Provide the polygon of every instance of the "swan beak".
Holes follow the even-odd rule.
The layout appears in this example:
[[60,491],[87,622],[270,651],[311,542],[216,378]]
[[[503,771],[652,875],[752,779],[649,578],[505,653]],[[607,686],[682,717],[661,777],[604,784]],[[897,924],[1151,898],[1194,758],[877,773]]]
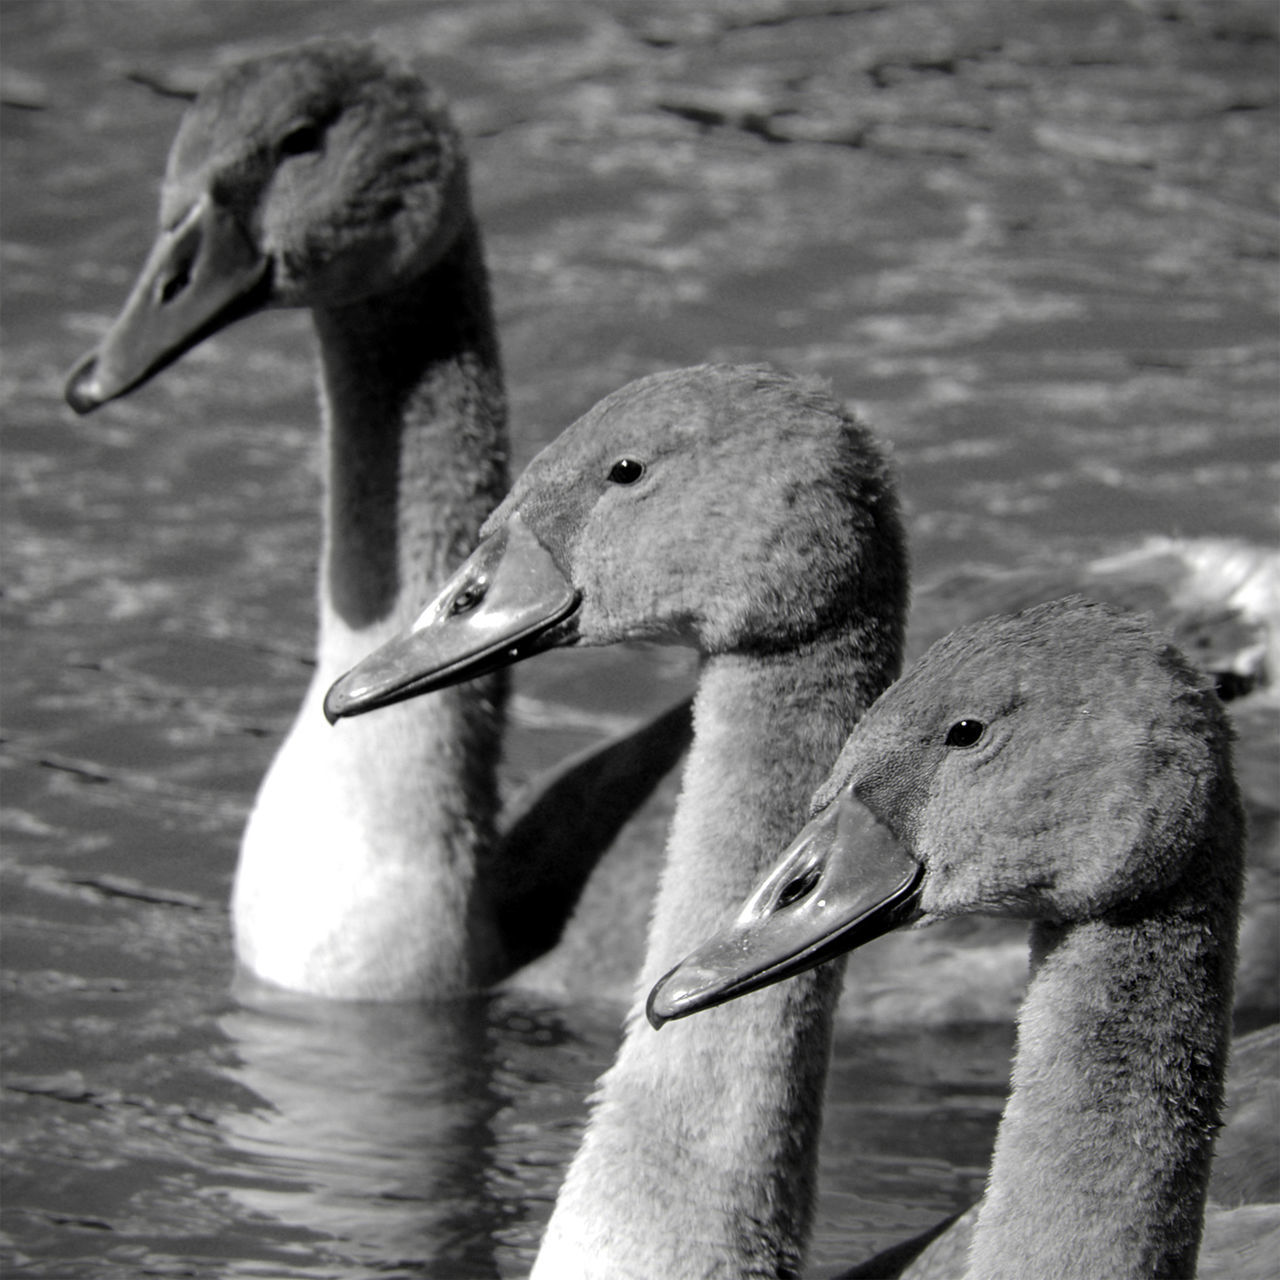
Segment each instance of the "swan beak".
[[809,822],[752,894],[735,921],[699,947],[658,981],[649,996],[645,1012],[656,1030],[664,1023],[717,1005],[805,971],[918,918],[917,900],[923,869],[883,828],[874,827],[861,803],[847,790]]
[[573,618],[581,597],[554,560],[516,513],[477,547],[408,630],[382,646],[336,682],[325,695],[324,712],[330,723],[452,685],[512,664],[551,647],[572,643],[576,634]]
[[84,358],[70,373],[65,390],[66,400],[77,413],[84,414],[141,384],[214,331],[265,305],[270,288],[269,260],[254,247],[232,213],[204,195],[178,224],[160,234],[122,310],[96,350]]

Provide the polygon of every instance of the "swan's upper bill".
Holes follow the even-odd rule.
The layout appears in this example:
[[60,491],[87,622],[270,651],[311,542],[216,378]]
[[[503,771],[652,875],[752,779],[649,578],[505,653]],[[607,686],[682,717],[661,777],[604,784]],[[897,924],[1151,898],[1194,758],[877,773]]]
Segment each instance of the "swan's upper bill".
[[923,868],[906,850],[891,840],[867,842],[867,827],[857,802],[843,794],[807,824],[744,906],[736,920],[680,962],[651,990],[645,1010],[655,1029],[667,1022],[723,1003],[805,971],[917,919]]
[[[1064,922],[1099,917],[1165,888],[1183,872],[1205,818],[1195,816],[1196,789],[1221,772],[1228,729],[1220,706],[1203,677],[1129,615],[1075,598],[972,624],[940,640],[861,720],[815,800],[816,813],[731,923],[667,974],[650,993],[648,1010],[655,1027],[793,975],[900,926],[971,912]],[[897,837],[899,847],[865,842],[864,806]]]
[[409,68],[368,43],[327,39],[240,63],[216,74],[187,112],[170,155],[161,195],[160,231],[131,294],[99,347],[72,370],[66,388],[67,401],[80,414],[129,392],[218,329],[264,306],[340,305],[383,294],[421,275],[452,241],[467,213],[465,161],[443,99]]
[[408,629],[366,658],[331,686],[324,700],[325,716],[331,723],[471,679],[572,640],[574,616],[581,598],[557,563],[516,515],[485,539]]
[[82,415],[129,391],[166,367],[206,336],[265,305],[270,295],[270,263],[257,249],[233,212],[203,194],[173,224],[162,230],[121,313],[96,351],[83,358],[69,374],[65,399]]

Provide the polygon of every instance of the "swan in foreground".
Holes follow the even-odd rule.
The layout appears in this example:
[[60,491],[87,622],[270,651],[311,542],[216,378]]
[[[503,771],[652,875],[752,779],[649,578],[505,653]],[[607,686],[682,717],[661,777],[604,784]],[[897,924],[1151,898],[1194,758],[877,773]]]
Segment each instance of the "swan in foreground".
[[[1195,1276],[1207,1192],[1221,1187],[1229,1208],[1211,1207],[1204,1233],[1201,1275],[1273,1275],[1280,1221],[1277,1204],[1247,1204],[1232,1183],[1259,1150],[1227,1131],[1227,1159],[1209,1177],[1227,1064],[1243,851],[1243,815],[1232,767],[1231,728],[1210,684],[1175,650],[1130,615],[1073,598],[963,627],[941,641],[863,717],[814,800],[815,815],[730,925],[661,979],[647,1003],[654,1026],[770,985],[895,929],[970,913],[991,913],[1031,921],[1032,978],[1021,1010],[1011,1092],[997,1138],[987,1191],[974,1220],[941,1235],[903,1275],[1072,1279]],[[810,1142],[816,1101],[808,1077],[791,1089],[783,1136]],[[1274,1028],[1248,1039],[1241,1060],[1275,1085],[1277,1038]],[[867,847],[864,805],[902,842]],[[773,1097],[751,1103],[737,1126],[778,1121]],[[766,1182],[783,1174],[756,1151],[741,1176]],[[703,1083],[713,1112],[722,1079],[710,1071]],[[895,1275],[883,1258],[850,1275]],[[724,857],[720,839],[703,853],[708,862]],[[1275,1166],[1274,1127],[1261,1137]],[[695,1110],[685,1118],[691,1128],[711,1121]],[[778,1025],[772,1034],[791,1040],[798,1028]]]
[[279,987],[320,996],[394,1000],[449,995],[498,981],[554,942],[600,852],[688,740],[685,708],[561,771],[546,806],[533,801],[501,835],[496,768],[503,725],[504,685],[496,676],[334,733],[323,723],[320,700],[338,674],[404,626],[465,553],[506,487],[506,409],[487,281],[462,144],[442,98],[410,67],[368,43],[321,41],[233,65],[214,76],[185,115],[171,151],[161,195],[160,234],[124,307],[100,345],[71,373],[66,398],[81,414],[132,390],[218,329],[265,307],[309,307],[319,343],[327,473],[316,670],[295,722],[262,784],[243,837],[233,893],[235,947],[242,970]]
[[[808,799],[858,717],[899,670],[907,595],[906,556],[894,488],[871,434],[817,384],[755,367],[706,366],[644,377],[603,400],[537,456],[485,526],[483,542],[408,633],[369,658],[330,690],[325,709],[335,718],[367,711],[560,645],[597,645],[636,639],[695,646],[704,657],[694,710],[695,733],[671,830],[638,990],[642,993],[741,899],[806,812]],[[601,1080],[588,1129],[561,1191],[533,1274],[542,1279],[794,1274],[807,1235],[821,1097],[838,976],[831,966],[655,1037],[636,1000],[617,1061]],[[772,1172],[765,1180],[742,1176],[762,1161]]]

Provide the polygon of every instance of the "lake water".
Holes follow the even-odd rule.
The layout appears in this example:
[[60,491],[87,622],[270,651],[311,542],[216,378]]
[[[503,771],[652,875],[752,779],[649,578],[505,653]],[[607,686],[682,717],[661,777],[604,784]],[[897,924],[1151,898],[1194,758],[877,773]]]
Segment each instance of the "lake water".
[[[61,402],[62,377],[114,315],[150,241],[159,174],[187,92],[215,65],[319,33],[375,34],[422,50],[469,138],[504,347],[518,465],[601,395],[643,371],[708,359],[763,359],[828,376],[893,446],[915,558],[914,650],[961,619],[1077,586],[1086,564],[1164,539],[1227,539],[1244,556],[1277,545],[1276,15],[1269,0],[865,3],[422,3],[417,0],[3,0],[4,755],[4,1273],[36,1277],[510,1277],[525,1273],[585,1116],[584,1097],[616,1046],[620,1009],[505,995],[436,1009],[245,1003],[233,997],[226,900],[247,805],[306,684],[319,528],[313,354],[305,316],[272,312],[216,337],[127,400],[80,420]],[[919,1031],[880,1025],[840,1033],[831,1085],[813,1274],[855,1260],[978,1197],[1006,1081],[1011,1028],[1000,1023]],[[672,699],[691,679],[687,654],[621,652],[545,656],[520,671],[507,777],[512,784]],[[1234,704],[1252,822],[1250,910],[1274,912],[1279,868],[1274,702],[1257,693]],[[1275,949],[1259,948],[1243,985],[1242,1026],[1275,1017]],[[1125,586],[1145,606],[1160,592]]]

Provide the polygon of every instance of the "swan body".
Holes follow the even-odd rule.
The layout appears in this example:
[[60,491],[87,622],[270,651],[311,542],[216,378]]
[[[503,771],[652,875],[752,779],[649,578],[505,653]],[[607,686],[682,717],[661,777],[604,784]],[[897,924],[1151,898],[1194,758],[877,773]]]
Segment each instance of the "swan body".
[[[906,559],[892,483],[871,435],[818,385],[755,367],[707,366],[643,378],[602,401],[536,457],[485,527],[485,540],[406,634],[364,662],[329,691],[328,713],[342,718],[558,645],[596,645],[636,638],[695,646],[704,657],[694,708],[695,735],[683,776],[639,982],[641,992],[714,923],[758,873],[780,833],[804,811],[806,793],[862,710],[893,677],[900,662],[906,600]],[[588,1129],[563,1185],[533,1273],[539,1278],[794,1274],[807,1231],[821,1093],[838,975],[829,969],[657,1038],[634,1006],[618,1058],[600,1082]],[[762,1158],[774,1172],[768,1179],[743,1178],[740,1171]],[[733,814],[745,813],[746,841],[736,839]],[[777,1029],[802,1024],[810,1031],[780,1036]]]
[[[465,155],[443,99],[411,67],[369,43],[319,41],[228,67],[209,81],[184,118],[170,154],[161,196],[160,235],[124,308],[96,351],[72,371],[66,395],[81,413],[135,388],[212,332],[263,307],[308,307],[319,343],[327,476],[315,672],[296,719],[260,787],[242,841],[232,900],[235,947],[243,972],[274,986],[325,997],[400,1000],[472,991],[504,977],[537,954],[519,911],[524,872],[503,870],[514,857],[542,867],[555,848],[508,850],[498,826],[497,768],[506,692],[499,674],[334,732],[323,723],[322,695],[338,674],[404,625],[462,557],[506,487],[506,404],[480,237],[470,202]],[[620,802],[616,821],[559,881],[561,897],[542,901],[541,945],[554,943],[600,850],[628,811]],[[627,744],[611,744],[635,769],[637,797],[675,761],[688,732],[675,714],[642,760]],[[602,762],[586,760],[577,813],[590,808]],[[525,820],[525,835],[545,827]],[[544,829],[563,837],[563,822]]]
[[[1243,862],[1243,815],[1232,766],[1231,729],[1210,684],[1177,651],[1129,615],[1073,598],[961,628],[940,642],[864,716],[814,800],[816,815],[730,924],[663,978],[649,997],[655,1025],[764,987],[896,928],[980,912],[1031,921],[1032,972],[1020,1017],[1011,1093],[1002,1119],[985,1197],[974,1214],[938,1236],[901,1274],[916,1277],[1188,1277],[1196,1274],[1215,1135],[1222,1115]],[[1280,1228],[1272,1124],[1269,1179],[1240,1178],[1258,1152],[1246,1131],[1275,1100],[1277,1033],[1272,1029],[1240,1046],[1244,1069],[1265,1082],[1237,1086],[1239,1132],[1225,1139],[1216,1179],[1225,1204],[1209,1214],[1200,1273],[1241,1275]],[[897,849],[868,846],[861,815],[867,808],[893,833]],[[848,1275],[897,1274],[883,1258]],[[1270,1203],[1241,1203],[1263,1180]]]

